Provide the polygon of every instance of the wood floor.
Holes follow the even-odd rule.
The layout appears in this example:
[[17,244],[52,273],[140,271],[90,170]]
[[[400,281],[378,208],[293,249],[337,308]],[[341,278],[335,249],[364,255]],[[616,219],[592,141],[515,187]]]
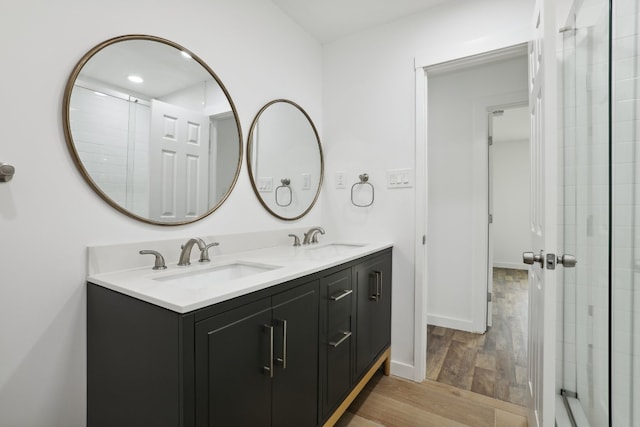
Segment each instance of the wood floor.
[[528,298],[526,271],[494,268],[493,295],[493,326],[484,334],[476,334],[428,325],[427,375],[428,379],[516,404],[526,406],[527,391],[526,387],[527,357],[526,345]]
[[336,427],[447,427],[462,426],[485,427],[527,427],[525,402],[526,392],[527,272],[518,270],[494,269],[493,308],[493,327],[485,334],[474,334],[443,328],[428,326],[427,380],[418,383],[376,373],[347,411],[336,423]]
[[525,408],[468,391],[458,389],[448,385],[427,380],[422,383],[413,382],[391,376],[385,376],[377,372],[346,412],[335,425],[339,427],[455,427],[467,426],[474,427],[527,427]]

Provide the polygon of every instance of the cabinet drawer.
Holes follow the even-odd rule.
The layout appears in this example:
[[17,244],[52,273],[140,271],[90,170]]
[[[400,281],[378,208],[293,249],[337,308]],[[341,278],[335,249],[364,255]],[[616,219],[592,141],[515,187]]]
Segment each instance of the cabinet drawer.
[[338,324],[343,322],[351,316],[353,292],[352,285],[351,274],[350,270],[344,270],[325,278],[326,289],[327,325],[328,338],[330,338],[332,332],[334,332]]
[[339,404],[350,389],[351,383],[352,338],[350,328],[350,320],[337,325],[336,332],[329,332],[327,343],[325,348],[327,360],[327,371],[323,413],[325,416]]

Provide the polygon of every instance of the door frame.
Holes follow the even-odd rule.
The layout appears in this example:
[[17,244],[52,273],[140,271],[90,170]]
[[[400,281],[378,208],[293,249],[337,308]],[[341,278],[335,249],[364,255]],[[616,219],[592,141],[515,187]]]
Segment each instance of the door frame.
[[[427,109],[429,72],[440,71],[500,60],[520,55],[528,50],[528,40],[516,39],[488,46],[481,46],[456,52],[452,50],[450,55],[431,55],[420,58],[416,57],[414,62],[416,95],[415,100],[415,134],[416,138],[415,151],[415,201],[415,239],[414,326],[414,381],[422,382],[426,377],[427,339],[427,256],[428,252],[427,241],[428,196],[427,169],[428,152],[427,147],[428,113]],[[483,109],[506,105],[520,104],[529,100],[525,91],[520,93],[498,96],[491,100]]]

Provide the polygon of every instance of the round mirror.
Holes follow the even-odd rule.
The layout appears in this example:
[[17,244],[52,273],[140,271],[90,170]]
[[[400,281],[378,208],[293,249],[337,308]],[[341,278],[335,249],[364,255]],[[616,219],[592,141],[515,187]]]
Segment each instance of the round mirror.
[[273,215],[284,220],[295,220],[304,216],[313,206],[319,195],[323,177],[323,155],[318,133],[310,117],[300,106],[289,100],[280,99],[269,102],[257,114],[253,122],[249,133],[247,155],[249,173],[254,191],[263,206]]
[[145,222],[162,225],[177,225],[192,222],[207,216],[223,203],[236,183],[242,159],[242,139],[239,118],[229,94],[212,70],[198,57],[178,44],[154,36],[130,35],[108,40],[91,49],[76,65],[66,86],[63,109],[63,122],[67,143],[76,164],[91,187],[106,201],[124,214]]

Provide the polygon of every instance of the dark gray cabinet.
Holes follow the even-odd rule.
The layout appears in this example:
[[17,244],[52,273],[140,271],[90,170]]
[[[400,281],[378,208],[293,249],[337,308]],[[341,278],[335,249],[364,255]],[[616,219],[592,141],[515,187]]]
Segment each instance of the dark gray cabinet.
[[353,268],[354,281],[357,293],[356,324],[356,378],[360,377],[380,354],[390,345],[391,327],[391,256],[378,256],[362,262]]
[[87,423],[89,427],[136,426],[146,425],[158,427],[251,426],[316,426],[338,417],[345,402],[352,400],[366,372],[376,369],[390,345],[391,287],[391,248],[358,259],[297,279],[188,313],[180,314],[94,284],[89,283],[87,293]]
[[354,322],[353,311],[353,304],[354,298],[352,284],[352,268],[347,268],[322,278],[321,287],[322,309],[324,313],[321,331],[320,349],[322,361],[321,378],[322,382],[321,395],[323,416],[329,416],[350,391],[353,379],[352,372],[352,363],[354,351],[353,330]]
[[196,426],[314,426],[317,421],[317,410],[318,282],[314,281],[290,290],[249,304],[196,323],[195,329],[196,391]]

